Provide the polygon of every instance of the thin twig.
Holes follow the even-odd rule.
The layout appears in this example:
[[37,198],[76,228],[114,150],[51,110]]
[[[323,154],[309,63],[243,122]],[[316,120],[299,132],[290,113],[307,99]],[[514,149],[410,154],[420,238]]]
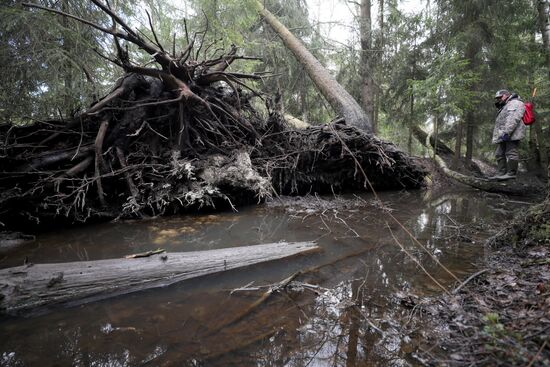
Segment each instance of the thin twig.
[[484,269],[475,273],[469,277],[456,288],[452,291],[452,294],[457,294],[460,289],[462,288],[472,280],[480,275],[485,273],[486,272],[490,270],[488,269]]
[[159,47],[162,52],[166,52],[165,51],[160,42],[158,39],[157,35],[153,26],[152,20],[150,15],[148,11],[147,10],[145,11],[148,18],[150,29],[154,37],[156,45]]
[[547,342],[547,340],[546,339],[540,348],[527,366],[527,367],[531,367],[536,360],[537,360],[539,356],[546,346]]
[[410,253],[399,241],[395,236],[388,223],[386,221],[386,225],[390,233],[394,240],[405,253],[416,263],[429,278],[447,294],[450,294],[448,290],[431,275],[419,261],[419,260]]

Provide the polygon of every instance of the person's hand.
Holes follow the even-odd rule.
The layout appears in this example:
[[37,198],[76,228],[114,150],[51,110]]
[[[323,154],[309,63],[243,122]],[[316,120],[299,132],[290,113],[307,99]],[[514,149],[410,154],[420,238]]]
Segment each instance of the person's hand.
[[502,142],[506,142],[510,141],[510,137],[509,134],[506,133],[504,134],[500,137],[500,139]]

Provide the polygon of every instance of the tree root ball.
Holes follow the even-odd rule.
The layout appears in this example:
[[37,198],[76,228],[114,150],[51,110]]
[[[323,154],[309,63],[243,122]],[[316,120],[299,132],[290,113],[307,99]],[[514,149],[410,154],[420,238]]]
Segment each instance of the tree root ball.
[[356,190],[413,188],[421,186],[426,172],[413,160],[394,146],[346,124],[331,124],[296,130],[288,128],[281,114],[269,109],[263,114],[253,107],[254,93],[228,87],[227,83],[216,80],[209,84],[192,88],[195,99],[184,99],[156,78],[130,73],[120,80],[111,93],[82,114],[68,121],[41,121],[22,127],[0,125],[0,143],[3,149],[0,159],[0,223],[9,229],[48,225],[167,214],[199,210],[223,209],[261,202],[273,194],[329,193]]

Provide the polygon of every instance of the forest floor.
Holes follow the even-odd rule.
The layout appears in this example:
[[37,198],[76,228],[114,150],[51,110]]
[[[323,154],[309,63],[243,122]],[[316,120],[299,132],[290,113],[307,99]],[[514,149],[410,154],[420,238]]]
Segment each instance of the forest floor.
[[550,366],[550,206],[544,203],[533,207],[526,213],[522,213],[487,242],[487,255],[481,262],[481,270],[465,281],[448,294],[419,301],[419,305],[433,324],[438,336],[432,334],[431,347],[416,356],[418,361],[426,365],[471,366],[492,366],[496,365],[517,366]]

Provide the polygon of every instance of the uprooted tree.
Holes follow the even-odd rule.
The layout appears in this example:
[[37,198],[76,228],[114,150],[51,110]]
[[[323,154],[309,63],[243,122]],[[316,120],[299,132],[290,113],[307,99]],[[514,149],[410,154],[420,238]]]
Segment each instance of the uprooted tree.
[[[312,127],[300,131],[289,129],[278,111],[269,108],[269,99],[265,100],[268,112],[265,117],[254,107],[253,100],[264,98],[247,84],[247,80],[262,79],[265,75],[230,72],[233,61],[252,58],[239,55],[236,47],[211,59],[199,59],[203,45],[195,35],[187,35],[187,43],[180,52],[162,47],[151,25],[152,39],[147,38],[133,29],[107,5],[98,0],[91,1],[112,19],[112,26],[108,27],[67,13],[33,4],[23,4],[34,11],[49,11],[81,22],[112,36],[117,50],[116,57],[105,57],[125,71],[108,96],[100,99],[87,110],[69,119],[41,121],[23,126],[8,125],[0,126],[0,224],[12,228],[44,223],[86,221],[93,219],[154,215],[206,207],[232,206],[260,201],[274,193],[292,194],[310,192],[328,192],[366,189],[369,183],[376,189],[408,188],[421,186],[425,171],[396,147],[354,127],[340,123]],[[124,42],[132,44],[151,55],[154,65],[139,66],[132,60]],[[358,126],[357,121],[343,109],[341,114]]]

